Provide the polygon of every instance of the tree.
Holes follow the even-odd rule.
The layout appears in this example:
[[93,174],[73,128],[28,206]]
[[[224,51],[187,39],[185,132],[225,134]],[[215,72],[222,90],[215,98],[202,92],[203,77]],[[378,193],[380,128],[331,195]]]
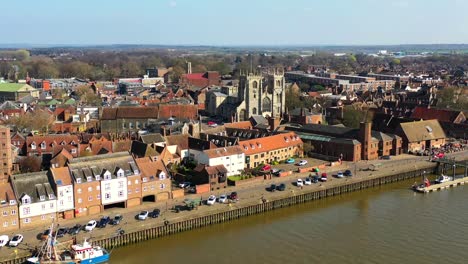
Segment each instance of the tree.
[[343,124],[348,127],[355,128],[359,128],[359,125],[361,121],[362,123],[365,113],[363,111],[352,105],[348,105],[344,107],[343,111]]
[[41,170],[41,164],[42,162],[40,157],[34,156],[26,156],[19,161],[19,165],[21,173],[37,172]]
[[314,150],[314,146],[310,143],[308,142],[304,142],[303,144],[303,148],[304,154],[310,157],[312,154]]
[[87,105],[92,106],[100,106],[102,102],[102,101],[98,94],[97,94],[92,90],[90,86],[86,85],[84,85],[76,88],[75,92],[79,97],[81,102]]
[[17,132],[18,131],[38,131],[42,133],[48,133],[52,125],[54,120],[53,115],[48,112],[48,110],[37,109],[36,111],[32,112],[28,112],[24,114],[17,117],[12,118],[6,122],[8,125],[15,128]]

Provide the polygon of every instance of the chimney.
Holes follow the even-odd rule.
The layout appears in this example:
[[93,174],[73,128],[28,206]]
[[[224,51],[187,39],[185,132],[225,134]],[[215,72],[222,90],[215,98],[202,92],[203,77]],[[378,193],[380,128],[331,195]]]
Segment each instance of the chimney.
[[361,159],[364,160],[369,160],[369,155],[372,141],[371,130],[372,123],[370,122],[361,122],[360,125],[359,135],[359,139],[361,143]]

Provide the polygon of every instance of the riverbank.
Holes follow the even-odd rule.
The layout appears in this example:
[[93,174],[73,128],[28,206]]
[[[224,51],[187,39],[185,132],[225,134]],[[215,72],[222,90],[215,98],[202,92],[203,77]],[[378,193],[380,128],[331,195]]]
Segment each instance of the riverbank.
[[[241,192],[241,202],[227,205],[217,204],[213,206],[203,206],[196,210],[190,212],[172,213],[168,211],[164,213],[162,218],[154,220],[150,219],[146,221],[128,223],[121,226],[126,230],[126,235],[118,236],[112,231],[108,230],[104,233],[95,233],[91,234],[94,242],[110,249],[117,246],[121,246],[201,227],[263,212],[327,197],[355,191],[411,178],[416,178],[435,169],[437,164],[421,160],[410,162],[401,162],[398,166],[371,172],[360,172],[358,177],[339,179],[333,178],[330,182],[299,188],[290,188],[286,191],[271,193],[263,191],[261,195],[267,201],[263,202],[257,195]],[[5,259],[2,263],[22,263],[30,253],[26,250],[16,251],[14,257]],[[79,240],[90,233],[78,235]],[[256,192],[260,192],[257,187]]]

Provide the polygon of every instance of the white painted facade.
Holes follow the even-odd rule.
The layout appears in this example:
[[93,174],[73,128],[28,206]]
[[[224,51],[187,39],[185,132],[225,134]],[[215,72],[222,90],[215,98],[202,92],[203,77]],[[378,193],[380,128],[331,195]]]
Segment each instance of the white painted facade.
[[205,164],[210,165],[208,166],[223,165],[228,171],[227,176],[230,177],[228,176],[240,175],[244,168],[245,164],[245,155],[244,153],[240,154],[234,154],[225,156],[209,158],[207,154],[203,152],[198,156],[198,163]]
[[63,186],[57,186],[57,196],[58,194],[57,201],[57,212],[61,212],[74,209],[74,197],[73,186],[71,185],[65,185]]
[[20,219],[29,218],[42,215],[52,214],[57,212],[57,200],[53,197],[44,197],[44,201],[39,201],[31,203],[31,197],[26,194],[20,197],[21,203],[19,207],[19,215]]
[[126,202],[128,194],[127,185],[127,177],[125,177],[125,172],[121,169],[116,172],[117,176],[113,176],[110,171],[106,171],[103,175],[103,178],[100,183],[101,193],[101,203],[104,205],[116,203],[121,202]]

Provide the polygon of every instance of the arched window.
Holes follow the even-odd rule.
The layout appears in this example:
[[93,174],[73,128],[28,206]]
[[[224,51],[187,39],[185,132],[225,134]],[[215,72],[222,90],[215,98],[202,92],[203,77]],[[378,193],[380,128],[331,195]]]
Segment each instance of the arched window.
[[270,99],[267,97],[263,99],[262,104],[262,112],[269,112],[273,111],[271,109],[271,99]]
[[257,108],[254,107],[253,110],[253,115],[256,115],[257,113]]
[[252,88],[258,88],[258,82],[257,81],[253,81],[252,84]]
[[276,81],[276,86],[281,86],[281,81],[279,80]]

